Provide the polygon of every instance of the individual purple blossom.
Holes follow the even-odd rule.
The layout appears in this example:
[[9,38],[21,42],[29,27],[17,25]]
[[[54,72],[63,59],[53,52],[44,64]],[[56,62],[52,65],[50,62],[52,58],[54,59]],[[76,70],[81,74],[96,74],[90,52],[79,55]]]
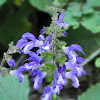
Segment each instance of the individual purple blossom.
[[[70,46],[66,46],[68,47],[63,46],[62,48],[64,52],[65,52],[69,59],[69,62],[73,65],[77,63],[78,54],[73,50],[75,50],[83,53],[83,51],[81,47],[82,46],[80,46],[77,44],[73,44]],[[81,60],[82,60],[82,59],[81,58]]]
[[[32,33],[26,32],[28,33],[24,33],[22,36],[22,40],[21,38],[17,43],[16,46],[20,48],[20,52],[23,52],[24,54],[28,54],[32,51],[29,51],[35,47],[38,47],[42,45],[43,43],[42,39],[43,40],[44,40],[44,36],[42,35],[39,36],[39,40],[35,38],[35,37]],[[30,41],[28,43],[28,41],[29,39]],[[28,40],[27,40],[27,39],[28,39]]]
[[83,66],[81,66],[78,64],[76,64],[76,68],[75,71],[77,71],[77,76],[79,77],[86,74],[86,72],[83,68]]
[[29,53],[30,57],[26,60],[32,61],[38,63],[42,60],[41,56],[37,56],[39,55],[34,52],[31,52]]
[[21,66],[17,69],[19,72],[28,71],[34,71],[32,70],[36,68],[32,68],[34,67],[28,64],[30,63],[25,63],[25,64]]
[[[31,80],[34,82],[34,86],[33,86],[36,91],[39,87],[40,87],[43,80],[46,75],[46,72],[40,72],[42,71],[38,72],[38,74]],[[34,73],[33,72],[33,74],[34,74]]]
[[47,30],[43,28],[43,29],[40,30],[40,32],[41,34],[45,32]]
[[33,41],[29,41],[31,42],[28,42],[22,51],[24,54],[28,54],[32,51],[30,51],[34,46],[34,45]]
[[79,51],[80,52],[84,53],[82,47],[80,45],[76,44],[72,44],[69,48],[71,50]]
[[74,75],[78,72],[74,71],[69,71],[71,72],[66,72],[66,77],[72,80],[73,81],[72,85],[74,86],[72,87],[78,88],[80,86],[79,81],[76,75]]
[[65,31],[63,31],[63,35],[66,36],[67,36],[67,32]]
[[38,47],[42,45],[43,43],[43,41],[36,40],[35,42],[31,41],[27,43],[23,50],[22,50],[24,54],[28,54],[32,51],[29,51],[35,47]]
[[22,39],[25,38],[33,41],[34,43],[36,40],[36,39],[34,35],[32,33],[28,32],[26,33],[25,33],[22,35]]
[[52,88],[53,94],[58,94],[59,95],[61,89],[63,88],[61,84],[58,84],[54,81]]
[[67,83],[65,72],[65,67],[64,69],[65,65],[64,65],[60,67],[59,67],[56,72],[55,75],[55,79],[54,80],[57,84],[64,85]]
[[52,48],[52,44],[53,44],[51,35],[49,35],[46,39],[46,40],[43,44],[41,48],[44,50],[50,50]]
[[11,59],[8,60],[8,65],[11,67],[16,67],[15,60],[11,58]]
[[12,70],[14,71],[10,71],[9,73],[14,76],[17,77],[18,77],[20,83],[21,82],[22,82],[24,78],[24,77],[23,73],[18,71],[19,70]]
[[73,67],[69,62],[65,62],[65,65],[68,70],[74,70],[79,78],[81,76],[84,74],[85,76],[86,72],[83,68],[83,66],[78,65],[80,64],[75,64]]
[[27,39],[25,38],[23,38],[18,41],[17,42],[16,47],[20,47],[23,48],[24,47],[26,43],[28,43]]
[[41,100],[51,100],[52,98],[52,88],[53,87],[47,86],[43,95],[42,96]]
[[76,57],[77,61],[77,63],[82,63],[86,60],[84,58],[80,57]]
[[46,39],[45,38],[43,34],[40,34],[38,38],[40,42],[41,41]]
[[56,22],[56,24],[60,26],[62,29],[63,26],[67,27],[68,26],[67,22],[62,22],[63,20],[64,15],[65,17],[65,13],[61,13],[59,16],[59,18]]
[[77,44],[72,44],[71,46],[67,46],[67,47],[64,46],[62,47],[64,52],[67,54],[68,54],[70,50],[73,50],[78,51],[83,53],[82,47]]

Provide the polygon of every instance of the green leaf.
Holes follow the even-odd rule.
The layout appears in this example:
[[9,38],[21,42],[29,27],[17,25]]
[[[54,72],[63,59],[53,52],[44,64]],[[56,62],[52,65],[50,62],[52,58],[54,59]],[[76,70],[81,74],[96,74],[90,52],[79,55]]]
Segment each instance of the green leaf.
[[[5,19],[4,23],[2,23],[2,25],[0,27],[0,42],[7,47],[8,46],[8,42],[9,43],[12,41],[16,42],[16,40],[17,42],[19,38],[20,39],[22,34],[30,30],[31,26],[30,22],[28,21],[28,17],[32,9],[29,7],[26,6],[28,5],[24,5],[20,7],[19,10],[18,10],[15,12],[8,13],[7,17]],[[2,20],[1,18],[0,20]]]
[[57,67],[51,64],[46,64],[40,69],[45,72],[50,71],[53,69],[55,68],[53,67]]
[[76,2],[72,2],[72,4],[71,2],[68,8],[68,9],[72,14],[74,17],[81,17],[82,15],[81,7],[80,3]]
[[0,0],[0,6],[1,6],[8,0]]
[[90,14],[94,12],[94,9],[90,6],[87,4],[85,4],[82,8],[82,13],[85,14]]
[[84,16],[82,22],[81,23],[86,29],[91,31],[92,33],[96,33],[95,34],[100,32],[100,11],[95,11],[95,13],[90,15]]
[[2,98],[2,100],[28,100],[28,96],[29,92],[30,88],[29,90],[29,85],[27,76],[24,77],[24,81],[21,83],[18,82],[18,78],[16,81],[16,77],[9,75],[7,75],[3,78],[0,74],[0,98]]
[[92,6],[95,7],[100,7],[100,0],[87,0],[87,4]]
[[84,93],[78,97],[78,100],[100,100],[100,82],[95,85],[91,87]]
[[46,58],[47,60],[51,60],[53,56],[54,55],[50,53],[46,53]]
[[52,82],[54,76],[47,75],[46,77],[48,82]]
[[100,68],[100,57],[99,57],[97,58],[96,58],[95,62],[95,66],[98,68]]
[[66,46],[68,44],[64,41],[59,41],[61,42],[57,42],[59,43],[57,44],[60,49],[62,49],[62,46]]
[[57,7],[61,8],[62,7],[70,0],[57,0],[58,2],[57,3]]
[[65,55],[62,55],[64,54],[59,52],[57,57],[56,62],[58,62],[62,65],[65,63],[66,59]]
[[[47,10],[46,6],[53,6],[53,4],[54,0],[28,0],[29,2],[32,6],[37,8],[38,10],[43,11],[49,13],[51,11]],[[66,3],[68,0],[58,0],[58,6],[64,7],[62,5]]]
[[34,7],[35,7],[40,10],[42,11],[49,12],[46,10],[46,6],[51,6],[53,4],[54,0],[29,0],[30,4]]

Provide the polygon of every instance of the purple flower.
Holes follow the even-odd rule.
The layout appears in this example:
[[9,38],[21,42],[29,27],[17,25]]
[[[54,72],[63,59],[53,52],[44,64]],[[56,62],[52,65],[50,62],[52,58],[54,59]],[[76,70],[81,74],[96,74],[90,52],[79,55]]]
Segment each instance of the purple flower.
[[[29,51],[35,47],[40,47],[43,43],[42,39],[43,41],[45,39],[43,35],[42,34],[39,36],[39,40],[37,40],[33,34],[28,32],[22,35],[22,39],[21,39],[17,42],[16,47],[19,47],[20,48],[20,52],[23,52],[24,54],[28,54],[32,51]],[[30,41],[28,43],[28,41],[29,39]],[[28,40],[27,40],[27,39],[28,39]]]
[[18,41],[17,42],[16,47],[24,47],[26,43],[28,43],[27,39],[25,38],[23,38]]
[[83,68],[83,66],[78,65],[80,64],[75,64],[73,67],[69,62],[65,62],[66,68],[70,70],[74,70],[76,73],[78,77],[82,76],[83,73],[85,76],[86,72]]
[[15,61],[14,59],[9,59],[8,61],[8,65],[11,67],[15,67],[16,66]]
[[81,59],[81,63],[83,59],[82,58],[78,58],[78,55],[74,50],[78,51],[83,53],[83,51],[81,47],[77,44],[73,44],[70,46],[66,46],[68,47],[63,46],[62,48],[64,52],[65,52],[69,59],[69,63],[73,65],[74,65],[78,62],[77,61],[79,62]]
[[74,71],[69,71],[71,72],[66,72],[66,77],[72,80],[73,81],[72,85],[74,86],[72,87],[78,88],[80,86],[79,81],[76,75],[74,75],[78,72]]
[[38,63],[43,59],[34,52],[30,52],[29,55],[32,57],[30,57],[26,60],[32,61]]
[[36,38],[35,37],[32,33],[26,32],[28,33],[24,33],[22,36],[22,40],[24,38],[34,41],[32,42],[36,41]]
[[76,70],[77,72],[77,76],[79,77],[83,75],[81,74],[85,75],[86,73],[86,71],[82,68],[84,67],[77,64],[75,72]]
[[25,64],[21,66],[17,69],[19,72],[28,71],[32,71],[33,70],[33,66],[30,66],[29,63],[25,63]]
[[41,48],[44,50],[50,50],[52,47],[52,38],[50,34],[46,39],[46,40],[43,44]]
[[63,20],[64,15],[65,17],[65,13],[61,13],[59,16],[59,18],[56,22],[56,24],[60,26],[62,29],[63,26],[68,27],[68,26],[67,22],[62,23],[64,22],[62,22]]
[[[39,87],[40,87],[43,80],[46,75],[46,72],[44,72],[38,71],[37,74],[38,72],[37,76],[32,79],[33,83],[34,81],[34,86],[33,86],[36,91]],[[37,71],[37,70],[36,69],[36,71]],[[33,71],[33,73],[34,73],[34,72]]]
[[24,78],[24,77],[23,73],[18,71],[19,70],[12,70],[14,71],[10,71],[10,74],[19,78],[19,82],[22,82]]
[[57,84],[64,85],[67,83],[65,72],[65,67],[64,69],[65,65],[63,65],[63,66],[58,68],[55,74],[55,79],[54,79]]
[[40,34],[38,38],[40,42],[41,41],[46,39],[45,38],[43,34]]
[[79,51],[80,52],[84,53],[81,46],[77,44],[73,44],[68,48],[71,50]]
[[30,51],[34,46],[34,45],[33,41],[29,41],[31,42],[28,42],[22,51],[24,54],[28,54],[32,51]]
[[47,30],[43,28],[44,29],[41,29],[40,33],[42,34],[43,33]]
[[27,43],[23,50],[24,55],[25,54],[28,54],[32,51],[29,51],[35,47],[38,47],[42,45],[43,43],[43,41],[36,40],[35,42],[31,41]]
[[51,100],[52,98],[52,88],[53,87],[47,86],[43,95],[42,96],[41,100]]
[[75,58],[77,59],[77,63],[82,63],[86,60],[85,59],[81,57],[80,57]]
[[67,32],[65,31],[63,31],[63,35],[66,36],[67,36]]
[[53,94],[58,94],[59,95],[61,89],[63,88],[62,85],[58,84],[54,81],[52,88]]

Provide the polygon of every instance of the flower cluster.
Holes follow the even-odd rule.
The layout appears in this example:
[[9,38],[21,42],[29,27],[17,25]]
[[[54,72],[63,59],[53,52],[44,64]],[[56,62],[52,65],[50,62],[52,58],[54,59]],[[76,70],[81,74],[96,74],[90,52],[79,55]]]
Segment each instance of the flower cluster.
[[[77,44],[73,44],[70,46],[61,46],[62,49],[60,49],[58,45],[63,43],[61,42],[58,43],[57,35],[59,38],[58,34],[63,34],[59,36],[67,36],[67,32],[62,30],[63,26],[66,27],[67,25],[68,27],[67,22],[63,22],[63,18],[65,15],[65,13],[61,13],[59,16],[58,20],[54,20],[51,24],[52,27],[43,28],[40,32],[40,34],[37,40],[33,34],[28,32],[22,35],[22,38],[17,42],[16,47],[19,48],[20,53],[28,54],[29,56],[29,58],[25,60],[29,61],[29,63],[26,63],[18,68],[19,69],[12,70],[11,69],[10,74],[15,76],[19,78],[19,82],[22,82],[24,78],[23,72],[26,71],[31,71],[34,78],[32,78],[32,80],[34,83],[33,87],[36,91],[40,87],[44,78],[46,77],[48,68],[49,67],[44,65],[48,63],[51,65],[54,67],[55,67],[53,71],[54,71],[54,80],[52,80],[52,84],[46,88],[44,93],[42,96],[41,100],[51,100],[52,98],[52,94],[58,94],[59,96],[60,91],[63,87],[63,86],[67,84],[67,78],[71,79],[73,81],[72,86],[73,84],[73,87],[77,88],[80,86],[79,82],[78,77],[82,76],[82,74],[86,74],[86,73],[82,66],[79,64],[84,62],[84,58],[78,56],[78,54],[74,51],[78,51],[84,53],[81,47]],[[58,59],[57,59],[59,55],[64,55],[65,59],[63,64],[62,65]],[[13,60],[11,58],[8,62],[9,65],[14,66],[15,64]],[[46,58],[48,53],[52,55],[48,62]],[[31,50],[36,47],[38,48],[35,53]],[[45,36],[44,33],[49,34],[46,38]],[[47,55],[43,57],[40,55],[45,54]],[[47,69],[45,70],[41,70],[45,68],[46,67],[47,67]],[[57,15],[59,14],[54,14]]]

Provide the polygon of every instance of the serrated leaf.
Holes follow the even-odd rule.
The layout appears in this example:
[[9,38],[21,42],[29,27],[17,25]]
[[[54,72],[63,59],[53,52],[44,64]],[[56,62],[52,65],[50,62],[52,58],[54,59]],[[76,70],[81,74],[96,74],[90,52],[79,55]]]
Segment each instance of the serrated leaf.
[[[43,11],[49,13],[51,11],[47,10],[46,6],[53,6],[53,4],[54,0],[28,0],[30,4],[34,7],[35,7],[41,11]],[[58,6],[61,6],[67,2],[69,0],[58,0]]]
[[71,2],[67,10],[71,11],[72,15],[75,17],[81,17],[82,15],[81,7],[80,3],[76,2],[72,2],[72,4]]
[[92,33],[96,33],[95,34],[100,32],[100,12],[99,11],[95,11],[95,13],[90,15],[84,16],[82,22],[81,23],[86,29],[91,31]]
[[96,58],[95,62],[95,66],[98,68],[100,68],[100,57],[99,57],[97,58]]
[[0,0],[0,6],[1,6],[8,0]]
[[85,4],[82,8],[82,13],[85,14],[90,14],[94,12],[94,9],[90,6],[87,4]]
[[51,6],[53,4],[54,0],[29,0],[29,3],[33,6],[42,11],[49,12],[46,10],[46,6]]
[[28,98],[29,90],[30,90],[27,76],[24,77],[24,81],[21,83],[19,83],[16,77],[9,75],[7,75],[3,78],[0,74],[0,98],[2,98],[2,100],[28,100]]
[[78,100],[100,100],[100,82],[95,85],[91,87],[84,93],[78,97]]

